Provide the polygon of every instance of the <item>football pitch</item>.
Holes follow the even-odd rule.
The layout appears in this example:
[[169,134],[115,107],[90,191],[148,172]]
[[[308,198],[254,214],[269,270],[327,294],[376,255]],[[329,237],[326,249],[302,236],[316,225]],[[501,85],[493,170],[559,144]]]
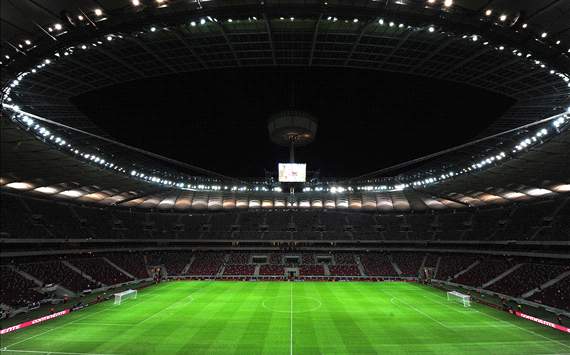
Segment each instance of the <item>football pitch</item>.
[[411,353],[452,354],[570,354],[570,339],[568,335],[478,304],[468,308],[459,303],[447,301],[445,292],[413,283],[393,282],[248,282],[179,281],[160,284],[140,291],[137,299],[126,300],[122,305],[105,302],[72,314],[1,336],[1,354],[98,354],[374,354]]

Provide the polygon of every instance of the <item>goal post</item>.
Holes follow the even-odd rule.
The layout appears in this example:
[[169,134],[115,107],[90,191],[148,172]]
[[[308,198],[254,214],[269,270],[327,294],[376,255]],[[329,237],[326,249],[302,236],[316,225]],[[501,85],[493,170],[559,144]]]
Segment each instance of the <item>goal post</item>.
[[462,303],[464,307],[470,307],[471,305],[471,296],[455,291],[450,291],[448,292],[447,293],[447,300],[449,301],[453,301]]
[[136,299],[137,297],[137,290],[134,290],[130,289],[128,290],[114,294],[114,303],[115,305],[119,305],[124,301],[130,299]]

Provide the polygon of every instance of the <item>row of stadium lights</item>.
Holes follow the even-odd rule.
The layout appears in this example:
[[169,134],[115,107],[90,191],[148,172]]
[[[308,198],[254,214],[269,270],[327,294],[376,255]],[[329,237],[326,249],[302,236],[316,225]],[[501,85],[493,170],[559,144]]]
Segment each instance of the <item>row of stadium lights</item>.
[[[495,164],[507,157],[506,153],[502,151],[495,155],[492,155],[457,172],[451,171],[438,177],[433,177],[408,183],[390,186],[386,185],[375,186],[371,185],[351,187],[329,186],[305,187],[302,192],[321,192],[340,193],[358,191],[397,191],[412,187],[419,187],[431,184],[457,176],[479,170],[489,165]],[[63,138],[54,134],[48,129],[41,125],[15,105],[5,105],[16,113],[15,118],[30,129],[45,142],[54,144],[61,148],[65,149],[90,163],[125,174],[128,170],[95,154],[84,152],[70,144]],[[260,192],[283,192],[279,186],[270,187],[264,186],[229,186],[198,184],[188,184],[181,182],[175,182],[171,180],[162,178],[157,175],[149,175],[131,169],[130,175],[148,182],[182,189],[207,191]],[[545,138],[550,132],[547,128],[542,128],[533,135],[523,138],[512,151],[513,155],[530,147],[543,143]],[[570,121],[570,107],[567,112],[551,122],[552,131],[558,133],[561,127]]]
[[[107,19],[103,10],[99,8],[94,8],[91,13],[93,20],[87,14],[82,11],[77,15],[77,19],[81,22],[87,21],[91,23],[102,21]],[[454,4],[453,0],[426,0],[426,6],[431,7],[436,6],[441,6],[445,9],[451,8]],[[67,33],[64,27],[61,23],[56,23],[46,28],[48,32],[57,36]],[[15,51],[19,52],[33,48],[31,40],[26,39],[18,45]],[[167,7],[170,1],[166,0],[154,0],[155,5],[159,8]],[[508,14],[502,13],[497,18],[497,24],[506,23],[509,18]],[[490,18],[494,16],[494,10],[489,8],[484,11],[484,17]],[[131,0],[132,7],[139,8],[143,5],[141,0]],[[550,35],[546,32],[541,32],[538,39],[544,40]],[[3,59],[9,61],[13,59],[9,54],[5,54]],[[327,19],[336,22],[339,18],[330,16]],[[528,27],[528,23],[522,23],[521,28],[526,30]],[[202,25],[206,23],[206,19],[200,19],[199,22]],[[555,45],[561,45],[561,40],[556,40]],[[192,21],[190,26],[196,26],[197,22]],[[210,0],[198,0],[198,3],[208,1]],[[397,1],[398,4],[405,5],[406,3]],[[150,30],[155,31],[157,27],[152,27]],[[353,22],[358,22],[358,18],[354,18]],[[394,27],[394,23],[390,22],[389,25]],[[294,17],[290,17],[290,21],[294,21]],[[570,54],[570,47],[566,52]],[[398,26],[403,28],[403,23]],[[286,20],[282,16],[280,20]],[[227,19],[231,23],[233,19]],[[430,32],[433,32],[432,28],[430,26]],[[254,16],[253,20],[258,20]],[[0,65],[4,64],[1,60]],[[326,1],[323,4],[328,5]],[[209,17],[210,20],[214,21],[213,19]]]
[[[381,191],[400,190],[410,187],[422,186],[446,180],[462,174],[469,173],[500,161],[507,157],[505,152],[499,152],[483,159],[457,171],[451,171],[438,177],[432,177],[403,184],[389,186],[385,185],[376,186],[370,185],[344,188],[339,186],[330,186],[305,187],[304,192],[317,191],[324,191],[334,193],[342,193],[348,191]],[[81,158],[104,167],[123,173],[127,173],[127,169],[94,154],[83,152],[75,148],[61,137],[55,136],[46,128],[36,123],[16,105],[12,105],[13,110],[18,113],[16,118],[31,129],[45,141],[53,143],[60,147],[64,147]],[[255,186],[251,187],[243,186],[225,186],[201,184],[197,185],[182,183],[159,177],[160,174],[147,174],[131,169],[130,175],[148,182],[185,189],[216,191],[220,190],[239,191],[273,191],[280,192],[280,187]],[[27,75],[34,74],[46,66],[52,64],[52,59],[48,58],[29,71],[21,74],[4,90],[3,96],[8,103],[12,101],[10,95],[11,89],[16,87]],[[543,141],[543,137],[549,134],[549,130],[543,128],[533,136],[525,138],[511,151],[515,154],[527,148]],[[103,45],[103,41],[97,41],[90,44],[84,44],[69,48],[63,52],[64,57],[74,54],[76,48],[86,50],[93,46]],[[552,124],[556,130],[567,123],[570,116],[570,107],[568,112],[556,120]],[[214,18],[209,17],[190,22],[190,26],[204,25],[209,21],[219,21]],[[568,75],[550,69],[550,74],[557,76],[567,84],[570,80]],[[476,42],[481,39],[481,35],[464,35],[463,38]],[[124,37],[119,34],[110,34],[105,37],[108,42]],[[377,23],[382,26],[387,25],[391,27],[397,26],[393,21],[387,22],[380,18]],[[534,59],[531,63],[542,68],[546,68],[546,64]],[[524,54],[520,50],[515,49],[511,52],[520,58]],[[437,32],[434,26],[430,26],[426,29],[431,33]],[[397,27],[411,29],[413,28],[400,23]],[[501,51],[505,50],[505,46],[497,46],[496,50]],[[150,32],[157,32],[157,27],[150,27]],[[55,51],[54,56],[59,59],[62,55]],[[529,52],[523,57],[527,59],[532,56]],[[330,18],[329,21],[337,21],[337,18]],[[353,22],[358,22],[358,19],[353,19]],[[490,42],[483,42],[487,46]],[[294,17],[289,19],[294,22]],[[229,18],[227,22],[233,22]]]

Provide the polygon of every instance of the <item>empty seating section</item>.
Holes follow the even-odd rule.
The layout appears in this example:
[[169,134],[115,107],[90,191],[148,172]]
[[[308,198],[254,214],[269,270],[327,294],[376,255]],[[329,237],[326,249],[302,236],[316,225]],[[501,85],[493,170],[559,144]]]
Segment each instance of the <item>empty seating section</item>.
[[283,255],[279,253],[271,253],[273,254],[269,254],[268,259],[269,264],[276,265],[281,265],[283,262]]
[[439,214],[438,217],[437,231],[435,239],[440,240],[462,240],[464,232],[468,227],[472,217],[471,213],[460,212],[455,213],[447,213]]
[[303,253],[301,257],[301,263],[304,264],[314,264],[316,260],[314,254],[308,253]]
[[42,222],[38,215],[34,215],[26,208],[22,199],[8,194],[2,194],[0,200],[2,208],[0,226],[2,228],[2,232],[13,238],[48,238],[52,237]]
[[85,208],[77,207],[73,209],[76,212],[82,226],[88,236],[92,238],[103,239],[119,238],[120,236],[115,235],[114,226],[114,219],[108,209],[90,208]]
[[221,239],[226,239],[230,237],[231,233],[231,228],[234,223],[236,219],[236,214],[231,213],[212,214],[209,224],[209,231],[204,238]]
[[101,258],[90,258],[88,259],[75,259],[68,261],[74,266],[97,281],[105,285],[112,285],[132,281],[130,277],[121,272]]
[[392,260],[399,268],[402,273],[402,276],[406,276],[417,277],[419,273],[419,270],[423,260],[423,255],[416,253],[391,253]]
[[303,231],[301,232],[297,232],[292,235],[294,235],[293,239],[300,240],[322,240],[323,233],[318,231]]
[[299,272],[301,276],[323,276],[325,275],[325,271],[323,265],[301,265],[299,268]]
[[134,209],[85,207],[76,204],[60,203],[2,193],[0,233],[13,238],[106,238],[223,239],[308,240],[435,240],[568,240],[570,236],[570,204],[563,199],[547,200],[516,205],[512,204],[497,208],[482,208],[478,210],[408,214],[402,215],[303,210],[297,211],[268,211],[204,213],[195,214],[164,212],[146,212]]
[[314,231],[320,224],[319,213],[315,212],[310,212],[300,211],[294,214],[293,218],[296,229],[299,232],[307,232]]
[[360,256],[360,259],[365,271],[368,276],[398,276],[396,271],[393,266],[390,260],[388,255],[379,253],[368,253]]
[[135,212],[118,210],[113,213],[115,220],[115,225],[114,227],[116,235],[123,236],[127,238],[147,238],[151,237],[150,232],[145,233],[143,229],[143,223],[145,220],[144,214],[139,212]]
[[427,254],[424,265],[424,267],[430,268],[434,268],[437,266],[437,262],[439,258],[439,255],[435,254]]
[[405,222],[403,216],[382,215],[380,216],[376,216],[376,220],[381,228],[384,239],[391,240],[407,240],[407,233],[401,229]]
[[376,222],[372,214],[351,213],[347,215],[348,224],[351,225],[355,232],[362,233],[373,234],[377,233],[375,228]]
[[181,217],[179,222],[182,226],[184,234],[187,238],[196,239],[200,236],[203,231],[204,225],[208,224],[209,217],[208,215],[200,214],[192,214],[188,215],[184,214]]
[[361,274],[356,264],[344,264],[340,265],[330,265],[329,268],[330,274],[333,276],[360,276]]
[[240,231],[259,231],[264,219],[264,214],[260,212],[244,212],[239,215],[239,219]]
[[508,258],[500,258],[490,257],[486,258],[480,259],[478,264],[464,273],[452,280],[454,282],[475,287],[482,287],[485,283],[490,281],[497,277],[515,265],[516,265],[516,261],[511,260]]
[[336,264],[356,264],[356,261],[353,253],[337,253],[335,254],[334,255],[334,259]]
[[330,232],[334,232],[341,233],[344,231],[344,227],[348,224],[346,218],[346,214],[334,212],[325,212],[320,214],[320,220],[325,230]]
[[570,270],[570,264],[562,265],[552,264],[550,261],[546,260],[542,263],[536,263],[532,262],[523,264],[522,266],[507,276],[503,278],[487,288],[489,290],[504,294],[518,297],[529,291],[539,287],[546,282],[555,278],[564,272]]
[[231,253],[229,255],[227,263],[230,264],[249,264],[250,254],[246,253]]
[[255,266],[251,265],[227,265],[224,270],[223,276],[250,276],[254,274],[255,270]]
[[570,199],[567,199],[562,207],[558,212],[555,219],[551,220],[549,225],[542,229],[538,233],[533,240],[542,241],[547,241],[551,240],[560,241],[566,241],[570,240]]
[[[36,219],[41,219],[44,225],[51,231],[55,233],[53,237],[62,238],[83,238],[88,237],[81,227],[80,221],[76,218],[73,218],[71,208],[69,205],[56,203],[40,200],[25,200]],[[60,218],[63,216],[69,216],[69,218]]]
[[0,267],[0,278],[2,285],[0,288],[0,304],[8,305],[13,307],[24,306],[37,302],[43,299],[45,296],[32,289],[38,287],[35,283],[23,277],[7,267]]
[[570,311],[570,276],[566,276],[566,277],[557,283],[545,289],[538,293],[533,295],[530,299],[539,303]]
[[107,256],[108,259],[122,269],[139,279],[149,278],[149,275],[143,255],[137,254],[125,254],[121,255],[117,255]]
[[405,217],[406,225],[408,231],[408,235],[407,239],[415,239],[430,240],[434,239],[434,229],[433,225],[434,221],[434,215],[426,214],[410,214]]
[[71,269],[60,261],[49,261],[40,263],[24,264],[18,265],[19,269],[28,273],[41,281],[45,284],[58,284],[68,289],[68,290],[77,292],[98,287],[98,284],[87,279],[80,274]]
[[259,275],[268,276],[283,276],[284,274],[284,267],[279,265],[278,265],[265,264],[260,266]]
[[188,252],[161,252],[159,253],[154,253],[147,255],[147,263],[151,266],[165,266],[168,275],[180,275],[185,267],[191,261],[192,254]]
[[288,230],[288,227],[291,221],[292,213],[288,212],[276,211],[273,213],[268,213],[266,217],[266,222],[268,226],[268,231],[284,231]]
[[556,200],[552,201],[547,201],[531,204],[522,204],[516,208],[510,217],[505,231],[496,235],[495,239],[508,240],[528,240],[532,238],[537,231],[538,228],[543,224],[543,220],[547,217],[551,217],[560,202]]
[[170,239],[179,238],[183,237],[183,225],[180,221],[181,215],[177,214],[161,213],[149,213],[145,215],[148,222],[149,220],[152,227],[150,233],[153,238],[157,238]]
[[465,255],[457,254],[455,255],[442,256],[439,267],[435,276],[436,279],[443,280],[449,280],[455,276],[456,274],[465,269],[478,260],[476,257],[469,255]]
[[292,238],[292,232],[282,231],[269,231],[263,233],[263,239],[266,240],[291,240]]
[[465,233],[464,240],[487,240],[492,239],[493,235],[503,228],[498,222],[505,220],[510,211],[503,208],[496,208],[492,209],[482,209],[473,215],[471,230]]
[[195,258],[191,264],[186,274],[189,275],[212,276],[215,276],[224,262],[225,255],[222,253],[204,252],[195,254]]

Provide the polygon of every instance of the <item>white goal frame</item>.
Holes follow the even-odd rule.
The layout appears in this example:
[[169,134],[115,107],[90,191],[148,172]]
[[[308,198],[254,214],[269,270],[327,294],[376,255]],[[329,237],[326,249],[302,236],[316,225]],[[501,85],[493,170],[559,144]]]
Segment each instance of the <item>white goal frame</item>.
[[137,297],[137,290],[134,290],[130,289],[128,290],[114,294],[114,303],[115,305],[119,305],[125,300],[132,299],[136,299]]
[[447,300],[450,301],[454,301],[462,303],[464,307],[470,307],[471,305],[471,296],[469,295],[464,294],[457,291],[450,291],[448,292],[447,293]]

